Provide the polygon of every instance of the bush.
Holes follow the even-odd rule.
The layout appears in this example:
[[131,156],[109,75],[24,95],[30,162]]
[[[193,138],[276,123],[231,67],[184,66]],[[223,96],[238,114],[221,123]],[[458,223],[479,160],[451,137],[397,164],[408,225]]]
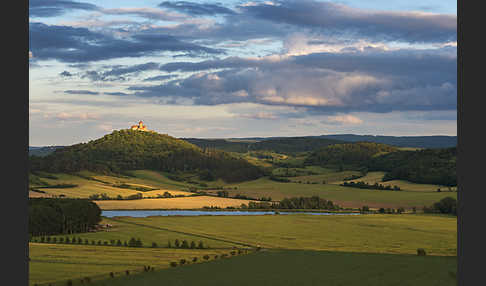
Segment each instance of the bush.
[[109,274],[111,278],[114,278],[114,273],[113,272],[109,272],[111,273]]
[[125,272],[127,276],[131,273],[129,272],[131,271],[127,270]]
[[424,249],[422,248],[418,248],[417,251],[417,255],[420,256],[426,256],[426,253]]
[[199,241],[198,247],[196,248],[203,249],[204,247],[204,245],[202,241]]
[[117,246],[122,246],[122,243],[120,239],[118,239],[117,242]]
[[196,243],[193,241],[191,241],[190,248],[192,249],[196,248]]
[[177,262],[170,262],[170,266],[172,267],[176,267],[177,266]]
[[209,260],[210,256],[209,258],[209,254],[208,256],[207,254],[202,257],[204,258],[202,259]]
[[198,258],[197,257],[193,257],[192,262],[197,262]]
[[188,244],[187,240],[183,240],[181,247],[182,248],[189,248],[189,244]]
[[180,259],[179,263],[182,265],[184,265],[186,262],[186,260],[184,259]]
[[73,284],[72,280],[67,280],[67,284],[68,286],[72,286]]
[[153,242],[152,243],[152,248],[157,248],[157,243]]

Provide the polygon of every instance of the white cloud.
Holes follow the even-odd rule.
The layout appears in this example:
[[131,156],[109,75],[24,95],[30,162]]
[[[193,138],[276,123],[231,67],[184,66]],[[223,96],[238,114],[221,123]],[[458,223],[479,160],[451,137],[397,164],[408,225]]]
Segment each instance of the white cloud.
[[325,123],[343,124],[348,125],[358,125],[363,123],[363,121],[359,118],[355,116],[347,114],[347,115],[328,116],[326,121],[322,122]]

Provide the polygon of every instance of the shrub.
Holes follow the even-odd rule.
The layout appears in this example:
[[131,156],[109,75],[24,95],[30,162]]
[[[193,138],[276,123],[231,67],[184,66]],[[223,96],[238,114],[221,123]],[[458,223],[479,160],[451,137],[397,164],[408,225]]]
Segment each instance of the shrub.
[[157,243],[153,242],[152,243],[152,248],[156,248],[157,247]]
[[193,241],[191,241],[190,248],[192,249],[196,248],[196,243]]
[[179,263],[182,265],[184,265],[186,262],[186,260],[184,259],[180,259]]
[[69,244],[70,242],[70,241],[69,237],[66,237],[65,239],[65,243]]
[[108,241],[104,241],[104,245],[107,246],[108,245]]
[[202,257],[204,258],[202,259],[209,260],[210,256],[209,258],[209,254],[208,256],[207,254]]
[[89,244],[89,240],[87,239],[85,239],[85,244],[88,245]]
[[82,244],[83,242],[82,238],[78,238],[77,242],[78,240],[78,244]]
[[129,272],[131,271],[127,270],[125,272],[127,276],[131,273]]
[[88,283],[90,283],[91,282],[91,278],[89,277],[85,277],[84,280],[85,281]]
[[183,240],[181,247],[182,248],[189,248],[189,244],[188,244],[187,240]]
[[111,278],[114,278],[114,273],[113,272],[109,272],[111,273],[109,274]]
[[170,262],[170,266],[172,267],[176,267],[177,266],[177,262]]
[[215,254],[214,259],[217,259],[218,257],[218,255],[216,255]]
[[68,286],[72,286],[73,284],[72,280],[67,280],[67,284]]
[[120,239],[118,239],[117,242],[117,246],[122,246],[122,243]]
[[204,247],[204,245],[202,241],[199,241],[198,247],[196,248],[203,249]]
[[195,262],[197,262],[198,258],[197,257],[193,257],[192,261]]
[[62,237],[60,237],[59,240],[60,243],[64,243],[64,238]]
[[420,256],[426,256],[426,253],[424,249],[422,248],[418,248],[417,251],[417,255]]
[[180,243],[178,239],[176,239],[175,241],[175,245],[178,249],[180,247]]
[[45,239],[45,237],[41,237],[40,240],[41,243],[44,243]]
[[53,237],[52,240],[53,243],[56,243],[57,242],[57,238],[55,237]]

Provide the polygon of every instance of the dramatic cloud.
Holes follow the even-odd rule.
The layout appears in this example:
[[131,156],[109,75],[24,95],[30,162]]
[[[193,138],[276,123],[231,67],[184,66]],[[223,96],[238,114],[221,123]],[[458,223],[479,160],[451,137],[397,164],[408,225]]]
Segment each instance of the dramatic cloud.
[[172,2],[166,1],[159,4],[159,7],[169,8],[189,14],[196,15],[211,15],[222,14],[231,15],[236,14],[234,11],[218,4],[207,4],[209,3],[204,4],[184,1],[180,1]]
[[29,17],[53,17],[62,15],[72,10],[82,10],[93,11],[100,10],[98,6],[88,3],[71,1],[65,0],[29,0]]
[[416,12],[374,11],[354,8],[336,3],[305,0],[288,0],[271,2],[255,3],[251,5],[240,5],[239,7],[247,14],[257,18],[264,19],[278,23],[282,23],[317,29],[324,32],[346,34],[358,37],[363,37],[391,41],[418,42],[440,42],[455,41],[457,37],[457,19],[456,15],[450,15]]
[[30,36],[29,49],[35,54],[37,59],[55,59],[64,62],[83,62],[94,61],[125,57],[138,57],[166,51],[175,52],[185,52],[191,54],[217,54],[222,52],[222,51],[197,45],[195,44],[183,42],[174,37],[167,35],[145,33],[141,32],[125,39],[119,39],[109,35],[91,31],[85,28],[76,28],[65,26],[46,25],[41,23],[30,23]]
[[[246,102],[274,105],[301,106],[309,108],[309,112],[331,112],[362,111],[385,112],[396,110],[450,110],[456,108],[456,60],[447,54],[435,53],[428,51],[417,51],[411,52],[398,51],[382,53],[364,53],[334,54],[324,53],[274,59],[251,59],[231,58],[194,63],[178,62],[162,65],[159,69],[170,72],[176,71],[199,72],[188,77],[170,81],[164,84],[153,86],[133,86],[128,89],[134,91],[134,95],[146,97],[183,97],[191,100],[192,104],[213,105]],[[213,69],[223,69],[215,72],[204,71]]]

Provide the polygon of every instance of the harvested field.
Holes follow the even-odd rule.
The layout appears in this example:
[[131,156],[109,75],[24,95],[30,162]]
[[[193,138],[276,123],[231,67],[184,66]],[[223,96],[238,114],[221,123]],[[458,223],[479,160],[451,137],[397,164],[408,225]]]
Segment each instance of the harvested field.
[[107,200],[95,201],[101,209],[106,210],[136,209],[197,209],[205,207],[216,207],[225,208],[229,206],[232,207],[238,207],[242,204],[248,204],[248,200],[235,199],[207,196],[195,196],[193,197],[163,198],[159,199],[124,200]]

